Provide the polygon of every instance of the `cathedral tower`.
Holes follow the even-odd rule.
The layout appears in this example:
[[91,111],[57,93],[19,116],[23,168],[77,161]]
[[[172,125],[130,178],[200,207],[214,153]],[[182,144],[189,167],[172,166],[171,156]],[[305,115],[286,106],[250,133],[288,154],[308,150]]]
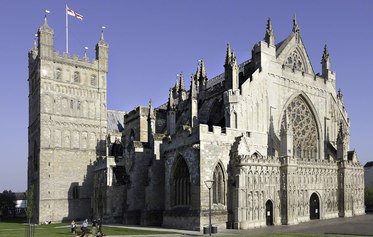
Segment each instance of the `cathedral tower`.
[[34,199],[34,222],[40,223],[46,221],[57,222],[74,218],[86,218],[91,216],[91,203],[92,163],[99,156],[104,154],[104,144],[107,127],[106,88],[106,81],[108,66],[108,44],[104,41],[103,32],[96,48],[96,58],[90,63],[87,57],[80,59],[76,56],[72,57],[68,54],[59,55],[54,49],[54,32],[45,18],[44,23],[39,29],[34,46],[29,52],[29,116],[28,139],[29,148],[28,163],[28,187],[33,187]]

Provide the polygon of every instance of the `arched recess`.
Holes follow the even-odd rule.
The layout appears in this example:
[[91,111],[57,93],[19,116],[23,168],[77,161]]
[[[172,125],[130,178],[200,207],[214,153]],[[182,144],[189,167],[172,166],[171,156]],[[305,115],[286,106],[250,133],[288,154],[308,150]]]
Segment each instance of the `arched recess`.
[[266,219],[266,224],[267,226],[272,225],[273,225],[273,215],[274,217],[273,212],[273,202],[271,200],[267,200],[266,205],[266,213],[265,211]]
[[220,162],[219,161],[215,167],[213,175],[213,181],[214,181],[212,189],[213,195],[213,203],[216,204],[221,204],[225,205],[226,203],[226,183],[225,174],[222,163]]
[[308,96],[303,92],[299,92],[294,94],[288,99],[283,108],[281,114],[279,122],[279,128],[285,126],[285,110],[293,129],[293,153],[296,158],[320,158],[322,154],[321,128],[321,124],[318,118],[317,111]]
[[310,218],[311,220],[316,219],[320,219],[320,199],[317,193],[314,192],[310,197]]
[[223,100],[221,99],[216,99],[210,109],[208,118],[207,125],[209,126],[209,130],[212,130],[212,126],[216,126],[225,127],[226,125],[225,115],[224,108]]
[[182,156],[179,156],[175,159],[172,171],[171,182],[170,181],[171,187],[171,199],[174,207],[175,206],[183,206],[190,205],[191,201],[191,187],[190,174],[188,166],[185,160]]

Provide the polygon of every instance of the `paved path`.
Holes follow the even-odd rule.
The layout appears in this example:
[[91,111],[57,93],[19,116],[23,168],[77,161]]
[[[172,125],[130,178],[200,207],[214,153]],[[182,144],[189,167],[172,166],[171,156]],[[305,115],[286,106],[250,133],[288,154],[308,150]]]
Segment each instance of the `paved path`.
[[[339,218],[324,220],[315,220],[295,225],[289,225],[273,226],[253,229],[245,230],[218,230],[219,234],[213,234],[213,236],[235,235],[248,236],[276,233],[303,233],[326,234],[339,234],[350,235],[369,236],[373,236],[373,213],[365,215],[346,218]],[[146,227],[132,226],[117,226],[115,227],[120,227],[158,231],[156,230],[165,231],[172,231],[180,234],[163,235],[146,235],[149,236],[166,236],[170,237],[183,236],[203,236],[202,232],[171,229]],[[109,236],[112,237],[123,237],[121,236]]]

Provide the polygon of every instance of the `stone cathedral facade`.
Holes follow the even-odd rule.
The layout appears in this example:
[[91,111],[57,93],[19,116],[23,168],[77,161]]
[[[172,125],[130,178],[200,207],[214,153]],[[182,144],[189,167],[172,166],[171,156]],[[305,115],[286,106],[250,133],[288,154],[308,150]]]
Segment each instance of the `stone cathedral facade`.
[[297,22],[294,17],[292,30],[286,40],[276,43],[270,19],[268,20],[264,40],[254,45],[250,59],[239,64],[232,47],[228,45],[222,74],[208,80],[204,61],[199,61],[196,73],[191,76],[188,89],[182,73],[169,92],[168,102],[160,106],[140,106],[129,112],[110,111],[106,109],[106,81],[108,61],[108,46],[102,35],[96,47],[96,58],[90,63],[87,58],[70,58],[68,54],[60,55],[53,50],[53,31],[46,23],[39,29],[38,42],[29,53],[30,114],[29,133],[29,184],[34,186],[36,221],[49,220],[56,221],[89,217],[102,218],[105,222],[131,224],[152,225],[195,230],[200,230],[208,224],[209,191],[204,182],[211,179],[212,223],[220,228],[233,228],[244,229],[270,225],[294,224],[311,220],[364,215],[364,172],[355,151],[349,151],[349,119],[344,104],[342,92],[336,88],[336,73],[331,70],[330,57],[326,45],[322,57],[322,73],[315,73],[309,59]]

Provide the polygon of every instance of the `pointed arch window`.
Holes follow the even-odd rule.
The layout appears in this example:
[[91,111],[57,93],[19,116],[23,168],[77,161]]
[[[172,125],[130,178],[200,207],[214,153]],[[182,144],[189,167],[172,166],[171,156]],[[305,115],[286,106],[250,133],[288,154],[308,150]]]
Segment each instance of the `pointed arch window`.
[[96,82],[97,84],[96,80],[97,82],[96,77],[95,75],[91,75],[90,82],[91,86],[96,86]]
[[[306,159],[318,157],[318,142],[319,138],[318,133],[318,129],[316,119],[308,104],[306,102],[300,94],[299,96],[295,97],[291,103],[287,106],[286,111],[289,117],[290,122],[292,126],[293,132],[293,149],[295,157],[300,158],[306,158]],[[285,114],[282,119],[282,127],[286,127],[284,123],[285,123]]]
[[55,74],[56,81],[57,80],[61,80],[62,76],[62,69],[61,68],[57,68]]
[[178,157],[175,164],[175,167],[173,176],[174,180],[173,184],[174,204],[175,206],[180,205],[190,205],[191,191],[190,175],[188,167],[183,157]]
[[80,83],[80,73],[76,71],[74,73],[74,77],[73,78],[75,83]]
[[216,204],[224,204],[225,206],[225,184],[224,173],[221,164],[218,164],[215,168],[213,176],[213,180],[214,180],[212,191],[213,191],[213,203]]
[[287,57],[284,64],[294,69],[300,70],[301,71],[305,71],[305,65],[302,58],[299,53],[298,50],[295,50],[291,52]]

